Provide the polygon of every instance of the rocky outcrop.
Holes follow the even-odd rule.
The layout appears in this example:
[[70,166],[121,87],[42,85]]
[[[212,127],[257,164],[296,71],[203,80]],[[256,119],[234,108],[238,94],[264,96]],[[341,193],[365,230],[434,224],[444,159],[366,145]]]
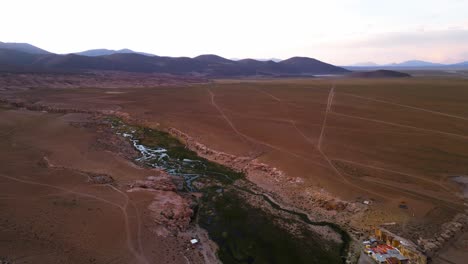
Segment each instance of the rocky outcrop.
[[11,106],[17,108],[23,108],[32,111],[40,111],[52,113],[63,113],[61,114],[74,113],[94,114],[99,115],[110,115],[115,116],[122,119],[127,122],[141,122],[141,120],[131,118],[129,114],[121,111],[115,110],[96,110],[66,107],[62,107],[55,105],[47,105],[37,102],[28,102],[23,100],[11,98],[4,97],[0,97],[0,102]]
[[171,135],[183,140],[188,147],[190,149],[194,151],[199,155],[210,160],[231,168],[239,172],[243,172],[248,176],[253,176],[253,174],[262,174],[268,178],[272,178],[276,181],[284,180],[286,177],[285,173],[281,171],[266,164],[259,162],[255,159],[247,157],[240,157],[236,156],[209,148],[205,145],[198,142],[188,135],[174,128],[169,128],[168,131]]
[[112,176],[105,174],[91,173],[87,173],[89,180],[88,181],[94,184],[112,184],[115,182]]
[[88,180],[86,181],[93,184],[101,184],[105,185],[107,184],[112,185],[116,182],[115,181],[113,177],[107,174],[103,173],[99,173],[81,170],[69,167],[55,165],[51,162],[47,156],[43,156],[37,163],[40,167],[49,169],[64,170],[71,171],[87,176]]
[[194,211],[192,210],[193,204],[190,198],[184,197],[176,192],[176,187],[169,175],[161,171],[159,175],[155,176],[150,176],[143,180],[138,180],[130,186],[129,192],[135,192],[142,191],[149,192],[153,195],[153,199],[148,206],[152,219],[158,224],[173,231],[185,231],[189,226]]
[[179,86],[209,82],[205,78],[190,76],[181,76],[158,74],[119,72],[109,72],[65,73],[48,73],[44,72],[30,73],[10,73],[0,72],[0,90],[18,90],[42,88],[72,89],[85,87],[108,88],[117,89],[130,87],[135,88],[165,86]]
[[11,99],[7,98],[0,98],[0,103],[4,103],[12,106],[13,107],[20,108],[24,108],[31,111],[41,111],[53,113],[80,113],[93,114],[100,113],[97,111],[87,110],[75,108],[63,108],[54,106],[39,104],[38,103],[26,102],[22,100]]
[[468,222],[468,218],[466,214],[457,214],[453,219],[453,220],[442,225],[439,232],[435,234],[433,238],[421,238],[417,241],[420,247],[424,249],[425,253],[432,257],[435,254],[448,242],[453,239],[456,235],[461,233],[465,229]]
[[[187,145],[189,149],[195,151],[198,155],[210,160],[231,168],[239,172],[243,172],[251,181],[256,183],[269,181],[269,185],[281,188],[287,185],[301,184],[304,181],[298,177],[291,177],[287,175],[282,171],[267,164],[259,162],[258,160],[247,157],[240,157],[212,149],[203,144],[198,142],[188,135],[174,128],[169,128],[168,131],[171,135],[180,139]],[[315,189],[306,192],[308,197],[299,197],[302,201],[307,200],[309,205],[314,207],[314,214],[320,216],[321,220],[328,219],[335,217],[337,213],[350,214],[354,214],[366,210],[367,207],[360,204],[344,201],[322,189]],[[290,199],[294,202],[294,197]]]
[[166,191],[176,191],[176,187],[171,178],[168,174],[162,171],[161,171],[159,175],[155,176],[148,176],[146,180],[138,180],[129,187],[133,188],[137,188],[148,189]]
[[167,191],[163,191],[155,190],[154,193],[154,200],[150,203],[148,207],[155,222],[161,224],[170,229],[184,231],[188,228],[194,211],[190,208],[191,202],[187,199],[181,196],[174,192]]

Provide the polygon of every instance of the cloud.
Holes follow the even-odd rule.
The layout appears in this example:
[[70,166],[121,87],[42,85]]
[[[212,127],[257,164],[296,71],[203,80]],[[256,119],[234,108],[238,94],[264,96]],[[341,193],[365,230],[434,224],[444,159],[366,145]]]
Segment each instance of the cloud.
[[427,31],[423,30],[414,32],[399,32],[375,35],[370,38],[352,43],[351,46],[380,47],[409,46],[411,47],[417,45],[429,45],[434,46],[461,43],[468,44],[468,30],[458,29],[451,29],[449,30]]
[[446,30],[438,30],[428,31],[424,30],[409,32],[396,32],[368,35],[370,36],[355,36],[351,38],[325,43],[318,43],[306,48],[309,51],[313,50],[315,54],[319,54],[321,57],[328,58],[331,62],[343,65],[350,64],[362,61],[373,61],[379,63],[387,63],[396,62],[414,59],[445,63],[454,63],[468,60],[468,30],[464,29],[448,29]]

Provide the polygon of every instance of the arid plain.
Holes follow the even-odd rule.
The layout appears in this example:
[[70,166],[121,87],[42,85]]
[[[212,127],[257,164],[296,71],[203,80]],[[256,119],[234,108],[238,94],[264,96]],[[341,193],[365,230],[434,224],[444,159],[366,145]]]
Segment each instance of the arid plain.
[[[321,220],[336,222],[357,236],[380,224],[391,223],[394,231],[418,244],[421,239],[431,239],[442,231],[442,226],[466,211],[466,202],[462,187],[453,178],[468,175],[468,92],[466,79],[451,77],[418,77],[401,79],[361,79],[331,78],[255,80],[217,80],[199,84],[177,84],[169,86],[114,88],[73,87],[61,88],[38,85],[21,89],[4,87],[0,94],[4,101],[80,111],[101,111],[128,116],[146,126],[166,130],[174,128],[212,149],[267,164],[281,172],[270,177],[254,173],[248,174],[248,179],[289,207],[297,208]],[[93,251],[94,243],[107,244],[106,239],[120,241],[121,247],[113,247],[106,256],[115,255],[123,248],[136,252],[133,257],[149,252],[162,258],[177,258],[162,249],[151,251],[141,244],[153,243],[159,247],[171,248],[170,243],[161,243],[153,237],[137,236],[140,224],[132,219],[138,218],[145,202],[144,195],[121,193],[112,186],[82,187],[83,172],[106,173],[123,182],[141,179],[153,173],[137,167],[127,160],[108,151],[87,149],[93,134],[83,128],[70,126],[69,122],[80,123],[80,114],[52,114],[5,108],[0,110],[2,142],[0,176],[2,212],[9,228],[17,228],[10,223],[19,221],[33,230],[40,230],[36,237],[24,237],[22,241],[35,244],[28,256],[34,255],[34,250],[42,252],[40,242],[59,234],[77,237],[78,248],[88,247],[85,252]],[[466,241],[456,236],[443,242],[441,254],[435,260],[457,262],[466,255]],[[94,217],[96,211],[107,211],[105,219],[120,219],[121,223],[111,220],[104,230],[84,221]],[[35,168],[45,155],[62,169],[47,171],[47,179],[41,179],[43,171]],[[11,175],[33,172],[35,180],[13,179]],[[0,255],[17,247],[2,245]],[[69,178],[63,180],[61,170],[71,170]],[[49,195],[51,191],[64,193],[59,199]],[[200,255],[187,256],[194,261],[201,261]],[[29,211],[16,211],[19,206],[28,207]],[[444,256],[444,250],[452,250],[449,256]],[[38,214],[49,219],[39,221]],[[128,205],[128,195],[135,204]],[[122,263],[131,256],[121,256]],[[79,217],[83,222],[69,220]],[[27,184],[31,189],[18,188]],[[3,229],[2,234],[14,235]],[[33,188],[38,185],[49,189]],[[103,203],[96,206],[96,199]],[[77,251],[77,258],[84,257]],[[172,244],[178,245],[177,237]],[[121,235],[126,230],[130,235]],[[106,263],[101,259],[95,263]]]

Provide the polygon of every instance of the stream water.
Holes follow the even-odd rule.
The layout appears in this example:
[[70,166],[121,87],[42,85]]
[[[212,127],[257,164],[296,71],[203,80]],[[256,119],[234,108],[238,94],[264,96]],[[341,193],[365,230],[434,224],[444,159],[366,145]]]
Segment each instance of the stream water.
[[123,133],[117,132],[117,134],[129,139],[132,143],[134,147],[142,155],[135,160],[151,167],[161,169],[172,175],[183,177],[185,183],[184,187],[189,191],[196,191],[192,184],[197,178],[206,176],[207,166],[202,161],[187,159],[175,159],[169,156],[167,149],[160,147],[149,147],[141,144],[139,140],[134,137],[135,130],[132,130],[131,133]]

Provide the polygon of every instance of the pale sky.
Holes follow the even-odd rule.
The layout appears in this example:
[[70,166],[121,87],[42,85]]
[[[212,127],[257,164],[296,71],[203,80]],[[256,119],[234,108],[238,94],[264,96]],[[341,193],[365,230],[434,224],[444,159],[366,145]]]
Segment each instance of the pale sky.
[[208,53],[230,58],[286,58],[294,56],[306,56],[340,65],[371,61],[378,63],[388,63],[414,59],[427,60],[435,62],[450,63],[468,60],[468,0],[330,0],[324,1],[302,0],[80,0],[0,0],[0,42],[26,42],[55,53],[68,53],[97,48],[119,49],[124,48],[166,56],[195,56]]

